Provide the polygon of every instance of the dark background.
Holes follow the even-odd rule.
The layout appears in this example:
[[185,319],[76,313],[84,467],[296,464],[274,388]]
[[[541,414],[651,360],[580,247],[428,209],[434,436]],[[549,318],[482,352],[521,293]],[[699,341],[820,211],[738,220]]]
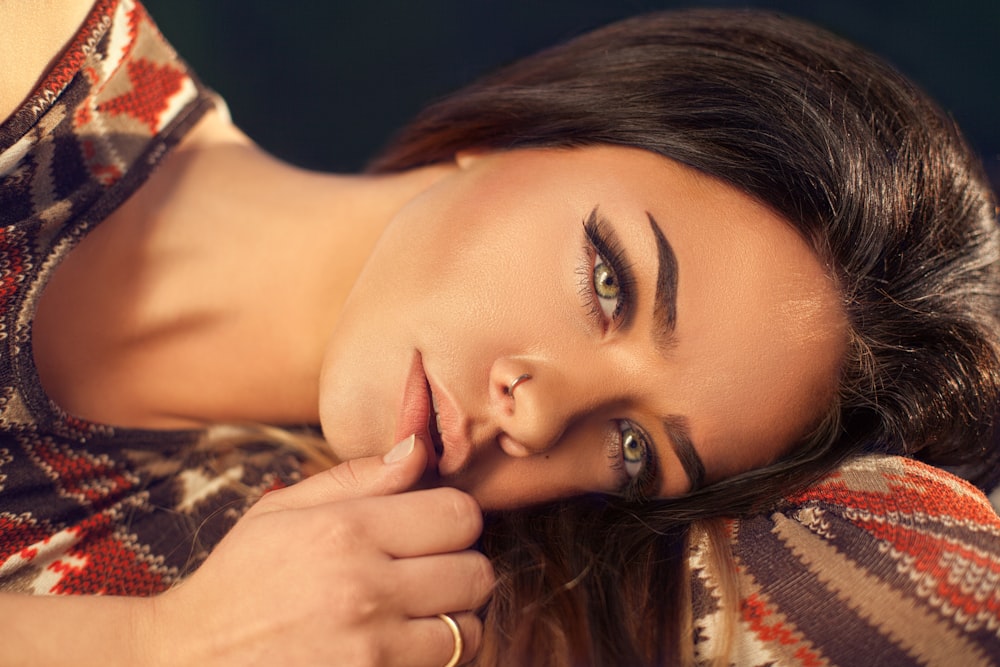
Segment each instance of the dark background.
[[613,20],[647,10],[686,6],[757,6],[804,17],[877,52],[929,91],[956,119],[984,160],[996,188],[1000,181],[1000,0],[835,0],[811,2],[788,0],[725,1],[617,0],[286,0],[148,0],[144,3],[169,39],[206,82],[227,99],[236,123],[265,148],[284,159],[305,167],[334,171],[359,170],[391,134],[426,103],[497,66]]

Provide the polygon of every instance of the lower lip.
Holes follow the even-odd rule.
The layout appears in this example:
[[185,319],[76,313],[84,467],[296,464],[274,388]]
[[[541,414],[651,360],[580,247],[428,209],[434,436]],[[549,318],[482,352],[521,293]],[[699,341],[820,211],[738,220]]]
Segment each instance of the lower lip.
[[415,352],[405,383],[402,402],[397,416],[395,441],[398,442],[414,434],[422,438],[428,449],[428,453],[436,460],[438,453],[433,451],[432,439],[429,430],[429,421],[431,410],[429,390],[426,376],[422,364],[422,358],[419,352]]

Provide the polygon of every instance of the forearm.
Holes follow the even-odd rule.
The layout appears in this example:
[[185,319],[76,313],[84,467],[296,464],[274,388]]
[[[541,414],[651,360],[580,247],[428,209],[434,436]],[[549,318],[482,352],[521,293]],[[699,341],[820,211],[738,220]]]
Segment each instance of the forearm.
[[97,665],[108,667],[158,664],[156,656],[151,654],[152,606],[150,599],[140,598],[85,596],[37,596],[17,594],[0,594],[0,615],[4,628],[4,638],[0,645],[0,664],[8,666],[43,667],[51,665],[71,665],[78,667]]

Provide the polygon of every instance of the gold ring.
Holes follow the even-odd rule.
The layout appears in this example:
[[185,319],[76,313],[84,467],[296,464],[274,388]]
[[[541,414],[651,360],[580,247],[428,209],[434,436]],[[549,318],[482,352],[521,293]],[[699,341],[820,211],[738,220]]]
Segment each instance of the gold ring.
[[454,653],[443,667],[456,667],[459,663],[463,649],[463,641],[460,629],[456,621],[448,614],[438,614],[437,616],[447,624],[453,635],[454,639]]

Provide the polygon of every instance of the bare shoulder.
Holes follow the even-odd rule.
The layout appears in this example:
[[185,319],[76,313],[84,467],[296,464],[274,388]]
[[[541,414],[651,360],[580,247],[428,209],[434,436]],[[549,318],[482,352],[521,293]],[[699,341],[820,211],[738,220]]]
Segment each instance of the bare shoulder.
[[0,69],[0,119],[6,119],[34,89],[52,62],[70,41],[94,4],[94,0],[0,0],[0,61],[3,65]]

